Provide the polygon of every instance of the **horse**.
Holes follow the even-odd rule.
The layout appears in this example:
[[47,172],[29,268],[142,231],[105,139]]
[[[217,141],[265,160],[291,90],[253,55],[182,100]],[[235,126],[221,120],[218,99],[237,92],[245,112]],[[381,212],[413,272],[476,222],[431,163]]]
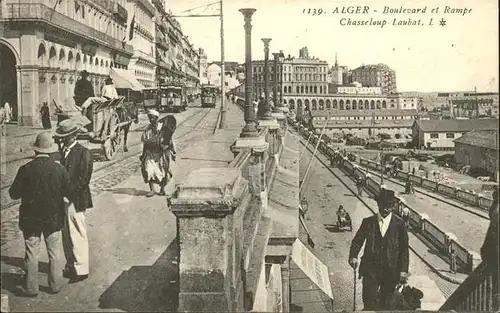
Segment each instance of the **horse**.
[[127,124],[122,127],[124,132],[123,149],[124,152],[128,152],[127,142],[128,136],[132,122],[138,125],[139,121],[139,111],[138,107],[136,103],[129,103],[118,108],[117,109],[117,113],[119,117],[120,122],[129,121],[131,122]]

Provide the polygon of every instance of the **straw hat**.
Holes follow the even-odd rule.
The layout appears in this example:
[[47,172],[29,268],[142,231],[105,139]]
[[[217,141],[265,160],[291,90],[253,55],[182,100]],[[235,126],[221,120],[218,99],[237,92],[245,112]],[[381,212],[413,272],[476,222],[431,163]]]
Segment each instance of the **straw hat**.
[[49,154],[57,151],[57,146],[54,141],[50,133],[49,132],[45,132],[37,135],[36,139],[33,146],[34,150],[35,151],[39,153]]
[[80,128],[74,121],[70,119],[66,119],[59,124],[56,130],[55,136],[58,137],[66,137],[71,135],[77,132]]

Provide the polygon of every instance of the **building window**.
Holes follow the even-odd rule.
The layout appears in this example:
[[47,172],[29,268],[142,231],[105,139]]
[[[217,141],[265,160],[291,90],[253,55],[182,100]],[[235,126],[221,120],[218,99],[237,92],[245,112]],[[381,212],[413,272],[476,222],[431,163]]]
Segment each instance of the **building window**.
[[431,133],[430,136],[431,139],[435,139],[439,138],[439,134],[437,133]]
[[455,134],[453,133],[446,133],[446,138],[449,139],[454,139],[455,138]]

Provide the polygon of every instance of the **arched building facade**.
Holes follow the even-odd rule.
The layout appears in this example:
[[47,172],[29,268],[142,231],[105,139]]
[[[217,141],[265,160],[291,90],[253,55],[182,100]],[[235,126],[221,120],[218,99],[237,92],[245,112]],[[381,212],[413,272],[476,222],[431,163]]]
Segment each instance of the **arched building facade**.
[[[73,0],[60,2],[56,0],[47,0],[46,3],[22,3],[6,1],[2,2],[0,21],[0,45],[3,54],[14,56],[15,62],[1,62],[2,71],[11,71],[15,68],[15,86],[1,93],[1,102],[12,102],[15,115],[19,125],[35,125],[40,123],[39,111],[45,101],[50,105],[55,101],[62,105],[73,101],[74,87],[81,71],[86,69],[90,74],[89,79],[94,87],[95,94],[99,96],[105,79],[109,74],[111,67],[127,68],[133,52],[132,46],[122,42],[126,29],[126,16],[116,14],[114,6],[107,7],[99,4],[88,3],[84,5]],[[36,18],[38,23],[27,23]],[[53,106],[50,112],[54,112]]]

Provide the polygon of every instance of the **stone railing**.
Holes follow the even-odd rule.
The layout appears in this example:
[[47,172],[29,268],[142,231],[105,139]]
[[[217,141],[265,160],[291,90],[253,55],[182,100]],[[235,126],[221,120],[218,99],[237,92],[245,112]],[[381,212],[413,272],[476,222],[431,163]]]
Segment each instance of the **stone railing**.
[[[467,250],[463,245],[459,243],[453,234],[442,231],[424,214],[419,213],[403,201],[400,201],[400,208],[396,214],[401,215],[403,208],[406,207],[410,213],[410,223],[414,226],[413,230],[424,236],[447,260],[452,248],[456,252],[457,264],[462,271],[469,273],[473,271],[481,261],[480,257],[477,252]],[[350,161],[346,158],[342,158],[339,166],[342,170],[353,178],[358,176],[364,178],[366,189],[371,193],[376,195],[380,192],[381,188],[380,182],[376,181],[374,177],[364,171],[355,163]],[[318,150],[325,155],[329,159],[335,155],[335,151],[323,141],[319,145]],[[301,126],[297,126],[296,129],[303,137],[307,139],[310,133],[307,129]],[[308,142],[314,145],[318,143],[319,136],[313,135]]]
[[17,3],[13,4],[8,4],[7,12],[2,12],[1,18],[6,18],[17,21],[23,22],[31,20],[36,21],[43,21],[58,26],[63,25],[66,30],[85,38],[89,38],[97,42],[101,45],[113,48],[113,49],[125,52],[129,54],[133,54],[133,48],[130,44],[125,44],[119,40],[112,37],[89,26],[79,22],[65,15],[55,11],[51,7],[38,3]]
[[[464,190],[458,187],[454,187],[429,179],[416,175],[397,170],[394,178],[396,178],[405,182],[409,180],[416,186],[424,188],[430,191],[444,196],[465,204],[473,206],[488,211],[493,202],[493,199],[477,193],[473,191]],[[381,167],[379,163],[359,157],[356,158],[360,160],[360,165],[376,171],[380,171]]]
[[[176,215],[179,249],[179,311],[211,311],[215,312],[244,311],[285,311],[288,307],[287,254],[282,259],[269,251],[268,245],[275,234],[274,221],[269,204],[273,197],[274,176],[282,174],[279,163],[288,161],[282,159],[284,148],[281,128],[261,127],[258,136],[249,141],[237,139],[230,148],[234,155],[233,161],[226,167],[197,169],[192,172],[178,185],[171,203],[171,211]],[[298,220],[299,201],[297,196],[294,216]],[[297,192],[298,190],[298,168],[297,170]]]

